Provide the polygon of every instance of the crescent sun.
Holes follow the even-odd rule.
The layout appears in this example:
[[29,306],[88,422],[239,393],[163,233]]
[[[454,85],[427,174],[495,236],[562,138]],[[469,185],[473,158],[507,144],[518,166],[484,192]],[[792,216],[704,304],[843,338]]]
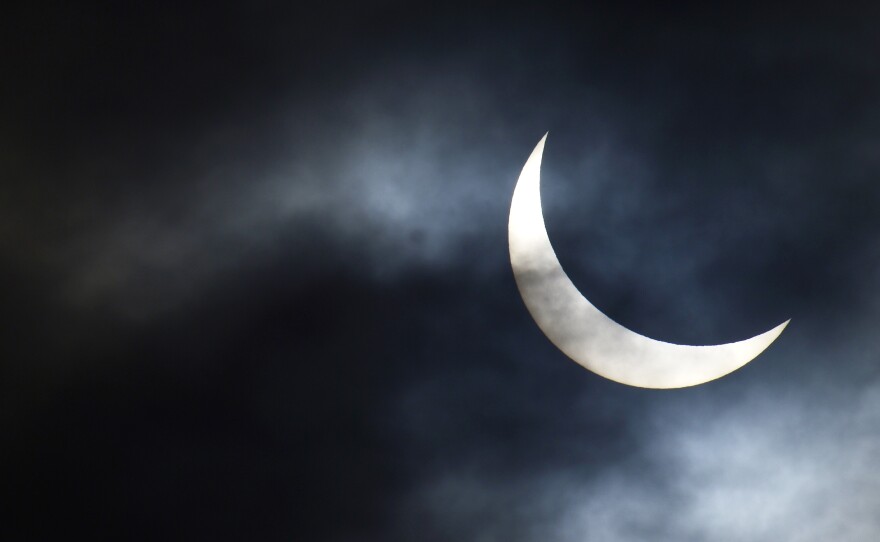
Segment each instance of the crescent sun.
[[580,293],[561,267],[549,239],[543,219],[540,195],[540,169],[546,134],[536,146],[521,172],[513,195],[509,218],[509,249],[512,268],[518,288],[528,310],[541,330],[567,356],[589,370],[608,379],[631,386],[663,389],[693,386],[719,378],[743,366],[760,354],[779,336],[790,320],[754,337],[742,341],[718,345],[698,346],[672,344],[645,337],[622,326],[605,315]]

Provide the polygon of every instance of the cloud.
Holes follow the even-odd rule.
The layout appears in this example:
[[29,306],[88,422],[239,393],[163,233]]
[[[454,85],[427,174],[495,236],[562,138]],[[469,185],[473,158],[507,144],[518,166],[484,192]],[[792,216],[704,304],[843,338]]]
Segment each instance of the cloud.
[[439,474],[419,489],[414,499],[431,529],[463,540],[570,541],[596,540],[635,541],[761,541],[772,540],[864,542],[875,538],[880,529],[876,511],[880,503],[880,476],[873,467],[880,449],[880,384],[866,385],[856,393],[844,393],[827,382],[822,386],[798,387],[793,383],[783,392],[757,388],[735,400],[721,400],[706,393],[696,406],[692,400],[655,401],[656,410],[649,416],[632,456],[597,469],[587,465],[526,469],[507,477],[492,477],[473,467]]

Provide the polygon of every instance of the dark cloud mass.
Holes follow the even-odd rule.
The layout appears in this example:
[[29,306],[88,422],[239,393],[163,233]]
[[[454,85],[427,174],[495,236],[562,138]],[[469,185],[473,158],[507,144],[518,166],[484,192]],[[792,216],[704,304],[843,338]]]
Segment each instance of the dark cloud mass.
[[[436,6],[388,2],[296,4],[29,3],[4,16],[0,96],[0,273],[4,288],[0,350],[0,466],[8,516],[0,525],[2,540],[95,539],[389,541],[875,541],[880,535],[880,478],[874,465],[880,449],[880,65],[877,4],[814,8],[802,3],[661,6],[647,3],[514,5],[473,2]],[[689,389],[660,391],[631,388],[602,379],[566,359],[538,330],[518,296],[507,256],[507,215],[515,179],[536,142],[549,129],[542,193],[549,235],[570,278],[597,307],[636,332],[674,343],[709,344],[743,339],[792,318],[781,338],[754,362],[721,380]]]

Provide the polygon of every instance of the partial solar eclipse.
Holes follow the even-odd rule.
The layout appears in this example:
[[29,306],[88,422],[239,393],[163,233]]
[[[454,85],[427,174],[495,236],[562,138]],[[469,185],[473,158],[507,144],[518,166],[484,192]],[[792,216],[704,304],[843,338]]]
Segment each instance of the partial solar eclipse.
[[699,346],[672,344],[645,337],[622,326],[603,314],[582,295],[564,272],[551,245],[543,219],[540,195],[540,169],[546,134],[537,145],[523,168],[514,191],[509,218],[509,249],[512,268],[518,288],[527,308],[541,330],[558,348],[573,360],[591,371],[608,379],[631,386],[662,389],[693,386],[719,378],[743,366],[760,354],[779,336],[790,320],[764,333],[742,341],[719,345]]

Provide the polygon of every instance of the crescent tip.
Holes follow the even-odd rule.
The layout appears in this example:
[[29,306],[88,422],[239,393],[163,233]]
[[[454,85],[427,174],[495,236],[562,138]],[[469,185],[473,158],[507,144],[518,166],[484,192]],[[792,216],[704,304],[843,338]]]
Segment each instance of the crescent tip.
[[791,319],[788,319],[775,327],[769,331],[764,334],[767,335],[772,335],[774,342],[781,334],[791,321]]
[[542,156],[543,153],[543,149],[544,147],[549,134],[548,130],[541,138],[536,146],[536,149],[540,148],[540,152]]
[[[545,143],[548,136],[550,132],[546,132],[536,145],[534,149],[527,162],[526,166],[529,166],[531,164],[536,164],[538,168],[540,168],[542,160]],[[540,183],[540,179],[538,176],[538,180]]]

